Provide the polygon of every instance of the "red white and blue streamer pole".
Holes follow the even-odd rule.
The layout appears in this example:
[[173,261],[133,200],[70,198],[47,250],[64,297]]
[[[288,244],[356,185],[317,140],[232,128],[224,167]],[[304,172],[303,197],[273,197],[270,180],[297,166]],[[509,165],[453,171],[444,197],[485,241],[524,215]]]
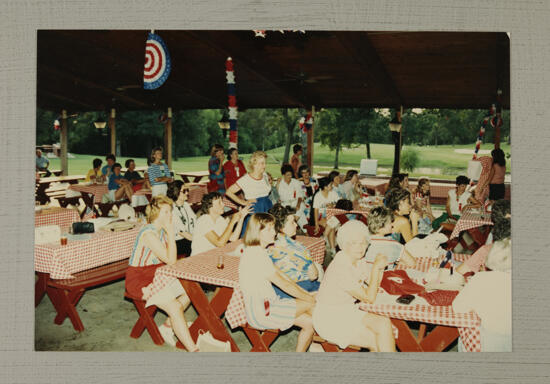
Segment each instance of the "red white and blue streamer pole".
[[154,33],[153,29],[149,34],[146,42],[145,53],[144,76],[144,89],[151,90],[159,88],[167,79],[171,70],[171,62],[169,53],[166,45],[160,36]]
[[229,120],[230,125],[229,140],[229,148],[237,148],[238,137],[237,124],[237,110],[236,95],[235,78],[232,58],[228,57],[225,64],[226,68],[226,75],[228,90],[228,98]]

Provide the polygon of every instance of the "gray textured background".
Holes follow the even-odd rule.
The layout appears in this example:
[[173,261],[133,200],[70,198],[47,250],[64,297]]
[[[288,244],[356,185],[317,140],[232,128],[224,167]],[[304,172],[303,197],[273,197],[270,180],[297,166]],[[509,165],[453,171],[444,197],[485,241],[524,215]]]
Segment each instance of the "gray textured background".
[[[0,1],[0,8],[0,138],[0,157],[3,171],[0,181],[0,233],[2,265],[0,272],[0,344],[0,383],[103,382],[133,383],[170,380],[199,383],[208,382],[341,382],[375,380],[380,383],[404,382],[550,383],[548,271],[550,264],[548,228],[549,224],[547,191],[549,187],[548,152],[550,133],[548,127],[549,53],[550,2],[546,1],[439,1],[383,1],[303,0],[284,2],[221,0],[214,2],[189,0],[181,1]],[[35,129],[36,67],[36,29],[250,29],[254,27],[265,29],[508,31],[511,35],[513,196],[514,314],[514,352],[495,354],[265,354],[197,355],[174,353],[33,353],[33,304],[34,284],[33,261],[33,180]]]

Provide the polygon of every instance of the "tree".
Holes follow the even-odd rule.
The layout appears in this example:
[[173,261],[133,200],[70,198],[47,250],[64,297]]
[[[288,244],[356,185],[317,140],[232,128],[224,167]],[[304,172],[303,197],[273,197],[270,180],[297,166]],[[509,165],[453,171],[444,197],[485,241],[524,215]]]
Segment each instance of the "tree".
[[321,144],[328,146],[331,150],[335,150],[334,168],[338,170],[339,155],[342,145],[347,144],[349,145],[353,142],[356,125],[352,117],[348,114],[346,109],[341,109],[333,108],[331,109],[326,109],[318,114],[317,125],[317,130]]

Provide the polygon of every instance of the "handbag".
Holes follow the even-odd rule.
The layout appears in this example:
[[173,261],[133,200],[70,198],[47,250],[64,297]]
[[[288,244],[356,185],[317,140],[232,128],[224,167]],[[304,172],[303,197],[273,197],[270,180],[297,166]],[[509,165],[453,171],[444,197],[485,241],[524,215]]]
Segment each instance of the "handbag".
[[72,224],[72,232],[73,234],[94,233],[94,224],[90,222],[75,222],[73,223]]
[[204,332],[203,330],[199,330],[199,334],[197,340],[197,345],[201,353],[202,352],[231,352],[231,345],[229,341],[224,342],[216,339],[211,335],[210,331]]
[[425,291],[425,288],[411,280],[410,278],[404,270],[395,270],[391,271],[385,271],[380,285],[388,294],[393,295],[399,295],[418,294]]

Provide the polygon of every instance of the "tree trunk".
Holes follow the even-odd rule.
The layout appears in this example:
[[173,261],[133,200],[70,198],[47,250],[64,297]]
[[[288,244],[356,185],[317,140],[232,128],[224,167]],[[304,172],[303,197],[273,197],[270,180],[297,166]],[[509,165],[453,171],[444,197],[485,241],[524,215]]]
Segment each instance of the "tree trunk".
[[370,141],[369,139],[368,130],[366,132],[365,138],[366,136],[366,147],[367,159],[371,159]]
[[338,169],[339,156],[340,148],[341,144],[339,142],[336,148],[335,158],[334,165],[333,169]]
[[288,113],[288,109],[284,108],[286,109],[283,109],[283,115],[285,122],[287,130],[287,134],[285,146],[285,150],[284,154],[283,163],[288,163],[289,161],[290,148],[292,139],[292,133],[294,126],[294,122],[290,122],[289,120]]

